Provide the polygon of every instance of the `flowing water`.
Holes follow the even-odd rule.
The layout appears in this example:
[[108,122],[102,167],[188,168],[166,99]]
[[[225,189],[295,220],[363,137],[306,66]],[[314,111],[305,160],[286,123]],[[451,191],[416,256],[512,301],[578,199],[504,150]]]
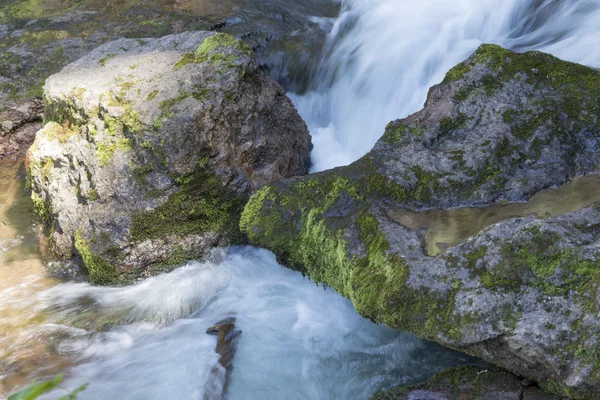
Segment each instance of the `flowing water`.
[[486,207],[465,207],[450,209],[431,209],[417,212],[402,208],[397,208],[392,211],[390,216],[400,224],[411,229],[424,231],[425,248],[428,255],[433,256],[441,254],[445,249],[455,246],[467,238],[498,222],[513,218],[531,216],[539,218],[548,218],[576,211],[596,203],[600,202],[600,173],[576,178],[567,184],[539,192],[526,202],[512,203],[501,201]]
[[429,88],[442,81],[445,74],[451,67],[464,60],[482,43],[495,43],[518,51],[539,50],[551,53],[561,58],[600,68],[600,52],[595,50],[600,43],[600,0],[344,0],[340,15],[327,39],[319,69],[312,81],[311,91],[300,95],[291,94],[294,102],[311,130],[315,147],[313,154],[313,170],[318,171],[350,163],[368,152],[383,133],[387,123],[422,109]]
[[0,301],[0,397],[25,385],[35,377],[45,378],[67,371],[64,393],[55,392],[43,398],[52,400],[87,381],[91,385],[78,397],[82,399],[202,399],[206,388],[212,385],[210,371],[218,365],[215,337],[205,334],[207,328],[226,317],[235,316],[237,329],[241,329],[229,384],[228,399],[364,399],[377,390],[394,384],[419,382],[444,368],[460,364],[472,364],[474,360],[436,345],[373,323],[359,316],[349,302],[330,289],[324,288],[277,264],[274,255],[264,250],[247,247],[216,250],[208,262],[192,262],[170,273],[148,279],[138,285],[120,288],[95,287],[85,283],[62,283],[49,271],[69,271],[70,266],[51,261],[35,223],[32,209],[25,186],[25,174],[21,163],[0,164]]
[[[50,262],[42,238],[38,233],[24,187],[23,170],[16,164],[0,166],[0,396],[11,392],[35,377],[47,377],[67,369],[66,389],[90,382],[80,399],[201,399],[219,356],[215,352],[216,338],[205,334],[206,328],[225,317],[234,316],[241,331],[229,387],[229,399],[365,399],[377,389],[395,384],[418,382],[448,366],[474,362],[464,356],[362,319],[347,300],[278,265],[270,252],[252,248],[234,248],[217,251],[209,261],[191,263],[171,273],[151,278],[131,288],[102,288],[83,283],[61,283],[48,270],[70,271],[71,266]],[[441,80],[448,69],[465,58],[482,43],[497,43],[519,51],[533,49],[548,51],[562,58],[600,67],[600,53],[595,50],[600,43],[600,0],[351,0],[343,0],[338,19],[330,18],[340,3],[326,0],[263,1],[245,0],[223,2],[182,0],[171,4],[198,12],[225,13],[222,4],[239,13],[228,24],[235,26],[238,18],[251,17],[285,30],[290,22],[318,25],[329,32],[321,52],[310,50],[311,62],[303,61],[302,91],[290,94],[312,132],[315,145],[313,155],[315,171],[350,163],[370,149],[390,120],[408,115],[422,107],[429,87]],[[460,213],[439,217],[409,216],[405,223],[414,223],[427,230],[436,225],[443,234],[452,229],[468,236],[484,226],[516,213],[512,208],[479,218],[478,222],[461,221]],[[305,42],[293,39],[286,51],[292,61]],[[544,206],[520,205],[519,215],[540,211]],[[584,204],[595,200],[569,193]],[[570,208],[553,207],[553,213],[567,212]],[[57,4],[56,0],[31,2],[35,4]],[[270,72],[281,80],[277,69]]]

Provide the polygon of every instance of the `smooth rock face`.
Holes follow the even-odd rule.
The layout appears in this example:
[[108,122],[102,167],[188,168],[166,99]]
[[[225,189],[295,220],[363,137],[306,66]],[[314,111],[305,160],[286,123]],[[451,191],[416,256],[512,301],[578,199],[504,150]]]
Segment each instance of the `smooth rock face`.
[[284,264],[308,274],[314,281],[326,283],[353,301],[359,313],[371,319],[479,357],[539,382],[544,389],[583,399],[600,399],[600,358],[597,333],[600,329],[600,304],[597,297],[600,286],[600,206],[548,219],[520,218],[499,222],[436,257],[426,255],[424,233],[406,228],[394,216],[394,210],[489,204],[497,200],[524,200],[541,189],[565,183],[573,176],[596,172],[600,163],[600,72],[540,53],[515,54],[497,46],[483,45],[470,59],[451,70],[443,83],[433,88],[423,111],[390,124],[372,152],[349,166],[305,177],[280,181],[257,192],[246,206],[240,224],[252,243],[272,250]]
[[91,281],[99,283],[115,283],[157,270],[163,270],[188,258],[201,256],[207,248],[242,240],[237,227],[241,208],[250,194],[270,181],[307,172],[311,142],[306,126],[281,88],[259,70],[249,47],[229,35],[210,32],[189,32],[157,39],[122,39],[105,44],[48,79],[44,88],[46,126],[39,133],[29,152],[28,163],[33,191],[32,197],[38,211],[52,229],[52,242],[57,253],[68,257],[75,249],[89,270]]

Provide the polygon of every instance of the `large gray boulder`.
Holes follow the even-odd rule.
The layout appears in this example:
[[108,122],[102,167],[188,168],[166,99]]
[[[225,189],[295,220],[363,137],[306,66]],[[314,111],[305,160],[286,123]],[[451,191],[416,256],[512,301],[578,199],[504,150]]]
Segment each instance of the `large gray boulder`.
[[[577,176],[597,172],[600,164],[600,72],[541,53],[514,53],[496,46],[484,45],[467,60],[450,71],[443,83],[432,88],[424,109],[408,118],[392,122],[371,153],[347,167],[308,176],[280,181],[257,192],[246,205],[240,224],[252,243],[274,251],[282,263],[305,273],[314,280],[330,285],[353,302],[359,312],[370,319],[476,356],[541,383],[544,388],[576,398],[600,399],[600,359],[598,336],[600,329],[600,207],[596,206],[545,220],[531,215],[480,226],[472,237],[441,247],[441,254],[429,251],[426,231],[413,221],[423,209],[488,205],[498,200],[521,201],[546,188],[563,184]],[[472,222],[451,218],[446,229],[452,232]]]
[[259,70],[251,51],[244,43],[228,35],[211,32],[189,32],[157,39],[122,39],[105,44],[48,79],[44,88],[46,126],[39,133],[26,158],[34,204],[52,230],[52,242],[57,253],[68,257],[75,251],[86,265],[92,281],[103,284],[120,282],[179,264],[188,258],[199,257],[210,247],[242,241],[237,225],[241,209],[251,193],[272,180],[307,173],[311,143],[307,128],[279,85],[269,79]]

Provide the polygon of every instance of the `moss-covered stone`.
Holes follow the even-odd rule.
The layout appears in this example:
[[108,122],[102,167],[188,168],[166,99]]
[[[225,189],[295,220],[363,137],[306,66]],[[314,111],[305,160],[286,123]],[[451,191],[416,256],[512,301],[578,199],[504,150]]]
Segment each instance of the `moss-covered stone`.
[[[597,343],[590,333],[600,322],[583,316],[597,315],[598,267],[600,256],[593,247],[595,239],[583,230],[565,232],[563,217],[548,220],[547,225],[523,219],[502,222],[434,258],[424,251],[422,232],[411,230],[395,210],[484,205],[500,199],[524,200],[541,189],[566,182],[569,177],[597,171],[600,158],[588,145],[598,141],[598,108],[600,72],[538,53],[518,54],[487,44],[449,74],[445,81],[432,89],[424,110],[387,126],[384,136],[370,153],[349,166],[267,186],[252,197],[243,211],[240,226],[252,244],[271,249],[283,264],[300,271],[351,299],[359,313],[373,320],[475,355],[538,381],[553,382],[559,392],[574,398],[596,399],[599,385]],[[572,98],[577,95],[582,108],[574,108]],[[600,217],[594,208],[586,210],[595,219]],[[565,217],[565,221],[579,221],[577,215]],[[568,331],[577,320],[577,330]],[[525,332],[537,332],[533,338]]]
[[[199,63],[208,62],[218,66],[222,69],[228,70],[238,65],[239,59],[239,54],[234,54],[237,52],[247,55],[251,55],[251,50],[245,42],[225,33],[219,33],[208,38],[198,47],[194,53],[187,53],[178,61],[174,67],[177,70],[191,63]],[[224,52],[227,48],[231,49],[235,52],[231,54]]]
[[75,240],[74,245],[77,252],[88,272],[92,282],[102,285],[108,285],[117,283],[119,281],[116,269],[107,261],[100,257],[91,250],[88,241],[83,236],[80,230],[75,232]]
[[52,220],[52,207],[50,201],[45,201],[37,194],[34,191],[31,196],[32,202],[33,202],[34,210],[39,217],[41,218],[44,223],[49,224]]
[[133,241],[138,242],[150,239],[164,238],[174,235],[183,236],[202,233],[208,231],[223,234],[239,244],[242,239],[239,230],[239,219],[245,201],[243,197],[224,186],[222,181],[211,172],[199,167],[197,171],[189,176],[179,179],[180,185],[178,191],[170,195],[166,202],[152,211],[140,211],[133,214],[130,230],[130,236]]
[[[241,211],[252,191],[275,179],[306,173],[310,139],[305,125],[280,87],[263,75],[247,46],[230,36],[211,32],[187,32],[165,38],[144,40],[124,39],[108,43],[48,79],[45,86],[45,127],[31,151],[31,188],[41,198],[50,200],[56,212],[49,218],[57,225],[53,242],[64,256],[76,250],[90,271],[90,280],[98,284],[126,283],[181,265],[186,259],[202,257],[210,247],[246,242],[238,227]],[[173,65],[185,54],[194,52],[201,64],[173,70]],[[228,61],[244,67],[223,73]],[[80,73],[83,67],[94,71],[94,81]],[[141,68],[151,63],[153,68]]]

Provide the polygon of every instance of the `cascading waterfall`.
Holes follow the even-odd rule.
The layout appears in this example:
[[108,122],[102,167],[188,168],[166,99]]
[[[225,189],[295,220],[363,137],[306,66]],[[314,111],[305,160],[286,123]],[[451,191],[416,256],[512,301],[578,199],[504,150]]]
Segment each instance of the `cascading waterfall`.
[[482,43],[495,43],[517,51],[538,50],[551,53],[560,58],[593,66],[600,67],[600,52],[594,51],[600,41],[600,0],[422,0],[417,2],[410,0],[344,0],[342,12],[328,36],[321,62],[310,91],[302,95],[291,94],[293,100],[311,130],[315,147],[313,154],[313,170],[318,171],[350,163],[368,152],[383,133],[387,123],[422,109],[429,88],[440,82],[449,69],[466,58]]
[[[135,286],[123,288],[104,288],[68,282],[37,293],[35,287],[50,287],[32,275],[17,289],[0,287],[0,325],[13,326],[19,318],[9,307],[26,309],[43,316],[42,328],[23,331],[23,344],[51,334],[58,352],[72,360],[65,387],[72,389],[87,381],[90,387],[80,395],[80,399],[202,399],[212,369],[218,363],[214,337],[204,334],[207,328],[225,317],[234,316],[241,331],[229,391],[229,399],[364,399],[380,387],[423,380],[444,367],[471,362],[466,357],[415,338],[371,323],[358,315],[349,302],[331,290],[324,289],[277,264],[273,255],[261,249],[232,248],[217,262],[193,262],[169,274],[151,278]],[[314,136],[313,170],[321,170],[350,163],[365,154],[382,134],[386,123],[421,109],[429,87],[441,81],[447,70],[464,59],[482,43],[495,43],[520,51],[535,49],[549,52],[561,58],[600,67],[600,52],[595,51],[600,41],[600,0],[373,0],[345,0],[326,42],[320,63],[305,94],[290,94]],[[18,253],[22,237],[11,231],[12,238],[0,240],[0,252]]]

